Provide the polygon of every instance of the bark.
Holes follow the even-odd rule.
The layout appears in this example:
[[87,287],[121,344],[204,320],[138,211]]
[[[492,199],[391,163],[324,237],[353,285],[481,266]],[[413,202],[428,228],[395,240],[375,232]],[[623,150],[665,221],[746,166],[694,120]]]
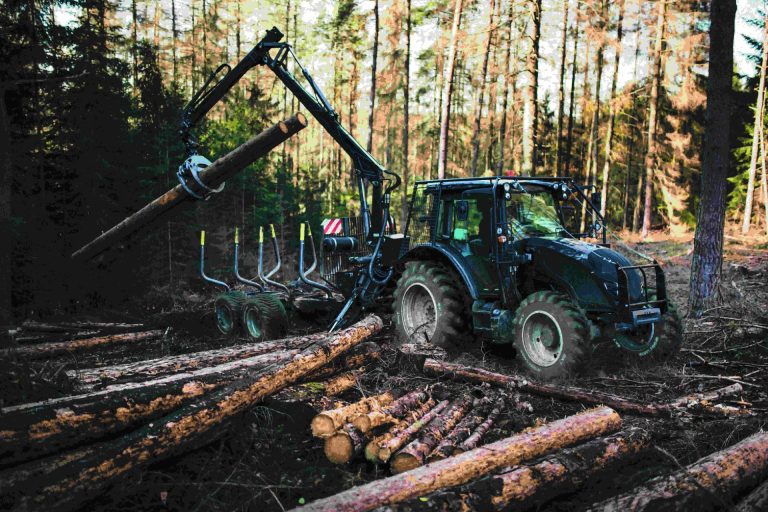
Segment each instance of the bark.
[[483,52],[483,58],[479,80],[480,80],[477,105],[475,115],[471,140],[472,149],[470,170],[471,176],[477,176],[477,165],[480,148],[480,132],[486,82],[491,43],[495,29],[495,24],[494,17],[496,0],[490,0],[489,5],[489,17],[487,35]]
[[381,409],[396,399],[396,391],[389,391],[378,395],[365,398],[349,405],[330,410],[322,411],[313,418],[310,428],[313,436],[318,437],[326,437],[330,436],[338,429],[355,417],[361,414],[366,414],[372,410]]
[[575,36],[574,34],[573,52],[571,66],[571,74],[569,108],[566,142],[566,148],[564,168],[564,176],[570,176],[571,156],[572,151],[573,135],[574,110],[575,104],[575,81],[578,67],[577,64],[579,33],[579,4],[577,1],[576,7]]
[[[177,54],[178,40],[177,17],[176,8],[176,0],[171,0],[171,18],[172,40],[172,78],[174,83],[178,84],[178,58]],[[240,25],[239,12],[239,1],[238,4],[238,16],[237,25],[238,29],[237,36],[238,60],[239,58],[239,51],[240,47],[239,32]]]
[[705,131],[702,153],[701,195],[694,241],[694,247],[691,268],[689,311],[695,317],[701,316],[714,296],[718,287],[721,270],[727,184],[726,180],[730,166],[730,129],[732,100],[733,46],[734,32],[735,0],[715,0],[711,4],[709,77],[707,84],[707,104],[705,116]]
[[381,357],[381,347],[374,342],[366,342],[359,345],[351,350],[346,354],[336,359],[329,364],[324,366],[318,370],[312,372],[303,379],[304,382],[325,380],[340,373],[373,365],[379,362]]
[[423,429],[418,438],[410,443],[392,457],[390,465],[391,471],[395,474],[410,470],[424,464],[428,456],[444,438],[461,420],[472,406],[472,399],[468,395],[455,400],[439,415],[435,418]]
[[73,380],[77,389],[84,390],[100,389],[106,386],[127,382],[137,382],[177,373],[189,372],[259,355],[293,350],[306,347],[313,343],[320,342],[326,338],[327,334],[321,333],[312,335],[295,337],[282,340],[246,344],[199,352],[159,358],[112,366],[68,371],[67,375]]
[[415,390],[399,398],[388,406],[382,409],[373,411],[353,418],[352,423],[356,428],[365,433],[384,424],[391,423],[406,416],[409,412],[417,408],[430,399],[429,393],[424,390]]
[[396,433],[384,443],[379,444],[378,457],[381,462],[388,462],[393,453],[399,450],[412,439],[427,425],[441,413],[449,404],[449,400],[443,400],[437,404],[428,412],[402,430]]
[[[270,151],[308,125],[306,119],[300,112],[293,116],[268,128],[228,154],[218,159],[210,166],[199,173],[202,182],[213,189],[240,172],[255,160],[264,156]],[[195,200],[179,185],[170,190],[73,253],[72,258],[85,260],[94,256],[136,231],[145,227],[183,203]]]
[[671,406],[678,407],[686,407],[692,403],[709,402],[714,402],[730,396],[739,395],[743,392],[743,388],[741,384],[735,383],[728,386],[702,393],[698,393],[681,397],[669,403]]
[[556,162],[555,171],[556,175],[560,175],[562,155],[563,120],[565,96],[564,91],[566,60],[567,34],[568,30],[568,19],[570,0],[563,0],[563,17],[560,50],[560,60],[558,86],[558,100],[556,114]]
[[66,322],[54,324],[31,321],[25,321],[22,325],[23,331],[46,332],[69,332],[74,330],[87,329],[94,329],[114,331],[133,331],[144,328],[144,324],[138,323],[119,323],[97,322]]
[[597,408],[541,426],[451,458],[429,464],[410,471],[375,481],[311,503],[296,510],[346,512],[371,510],[377,507],[393,504],[451,486],[461,485],[502,468],[520,463],[598,436],[614,432],[620,428],[621,420],[616,412],[608,408]]
[[742,500],[741,500],[733,510],[733,512],[765,512],[768,508],[768,480],[751,492]]
[[372,61],[371,78],[370,100],[368,122],[368,128],[367,151],[371,154],[373,143],[373,136],[375,113],[376,87],[377,59],[378,55],[379,21],[379,0],[374,0],[374,37]]
[[330,379],[324,383],[324,392],[325,396],[336,396],[356,386],[360,377],[362,376],[362,370],[356,370],[354,371],[341,374]]
[[602,181],[600,212],[601,216],[605,218],[608,192],[610,169],[612,158],[612,145],[614,133],[614,126],[617,113],[617,102],[616,93],[621,55],[623,32],[624,0],[618,0],[619,12],[617,24],[616,47],[614,66],[614,71],[611,84],[610,103],[610,107],[606,137],[605,144],[605,160],[602,173]]
[[409,166],[409,132],[410,122],[409,118],[410,96],[410,72],[411,50],[411,33],[412,25],[411,0],[406,0],[406,48],[405,57],[404,98],[404,123],[402,135],[403,146],[402,193],[400,225],[404,227],[407,219],[408,206]]
[[639,429],[631,429],[614,435],[596,439],[574,447],[563,450],[533,463],[521,465],[487,479],[482,480],[470,486],[484,502],[478,504],[478,509],[493,510],[540,508],[554,498],[579,490],[592,481],[596,476],[622,464],[638,455],[650,446],[650,437],[647,432]]
[[445,77],[441,96],[442,100],[438,155],[438,179],[444,179],[446,175],[448,144],[452,96],[454,84],[454,75],[456,59],[456,55],[458,50],[458,33],[460,28],[463,4],[463,0],[454,0],[454,8],[451,38],[449,45],[449,55],[445,67]]
[[407,413],[405,418],[396,422],[387,432],[372,439],[365,447],[365,455],[366,459],[372,462],[380,462],[379,451],[391,440],[410,427],[411,424],[417,421],[432,410],[436,403],[434,399],[430,398],[415,409]]
[[659,91],[661,86],[663,41],[665,28],[667,1],[658,2],[658,14],[656,26],[656,37],[654,45],[654,54],[651,79],[651,95],[649,101],[649,113],[647,150],[645,157],[645,182],[643,220],[641,233],[643,237],[647,236],[651,227],[653,191],[653,177],[657,164],[657,144],[656,137]]
[[755,111],[753,135],[750,157],[750,163],[748,171],[748,179],[744,213],[741,229],[742,234],[746,235],[749,231],[751,223],[757,166],[761,129],[757,127],[764,125],[764,115],[765,101],[764,97],[765,91],[766,68],[768,60],[768,14],[766,14],[764,21],[764,33],[761,65],[759,79],[757,100],[755,106]]
[[488,412],[487,407],[481,407],[471,410],[436,447],[428,457],[428,461],[431,462],[444,459],[452,455],[457,446],[463,442],[471,434],[473,430],[485,420]]
[[611,511],[634,512],[664,510],[695,510],[699,512],[728,509],[734,497],[758,484],[768,473],[768,433],[760,432],[730,447],[707,456],[670,475],[658,477],[625,493],[592,505],[589,510],[607,512]]
[[88,440],[99,439],[119,432],[169,413],[180,406],[248,375],[254,371],[285,363],[299,352],[289,351],[266,354],[217,366],[169,376],[139,383],[125,383],[94,392],[8,407],[0,409],[0,423],[7,425],[0,433],[0,454],[4,464],[26,460],[63,449]]
[[20,347],[15,347],[3,350],[3,355],[7,357],[12,355],[28,359],[35,359],[52,357],[67,353],[98,348],[118,343],[134,343],[158,338],[164,335],[163,329],[143,332],[118,334],[61,342],[52,342]]
[[528,83],[526,87],[526,95],[524,108],[522,145],[523,149],[522,174],[526,176],[535,175],[536,167],[537,126],[538,114],[538,70],[539,46],[541,27],[541,0],[528,0],[532,27],[531,32],[531,47],[526,58],[526,69],[528,76]]
[[511,68],[512,40],[512,33],[514,21],[514,2],[510,2],[508,14],[507,27],[507,42],[504,69],[505,83],[502,104],[502,110],[500,115],[499,138],[499,156],[496,169],[496,175],[502,175],[504,171],[505,149],[507,134],[507,122],[509,99],[511,84],[513,80]]
[[597,405],[605,405],[621,411],[644,416],[669,416],[671,407],[655,404],[647,405],[631,401],[615,395],[550,384],[538,384],[519,376],[511,376],[480,369],[432,359],[427,359],[422,370],[427,374],[472,382],[485,382],[505,387],[512,387],[533,394],[568,401]]
[[324,440],[324,452],[328,460],[335,464],[345,464],[361,454],[365,445],[366,439],[365,435],[351,424],[346,424],[343,428]]
[[453,453],[454,455],[458,455],[467,451],[477,448],[480,442],[493,425],[500,414],[503,406],[503,401],[499,401],[484,421],[460,444],[456,448]]
[[101,443],[93,454],[64,465],[44,478],[28,481],[8,491],[17,509],[41,510],[55,506],[59,510],[73,510],[94,498],[107,487],[142,470],[146,466],[203,446],[219,437],[228,421],[280,390],[298,381],[308,373],[321,367],[381,329],[384,323],[377,317],[369,316],[349,328],[332,334],[325,343],[313,345],[288,362],[250,376],[179,409],[147,426],[116,439]]

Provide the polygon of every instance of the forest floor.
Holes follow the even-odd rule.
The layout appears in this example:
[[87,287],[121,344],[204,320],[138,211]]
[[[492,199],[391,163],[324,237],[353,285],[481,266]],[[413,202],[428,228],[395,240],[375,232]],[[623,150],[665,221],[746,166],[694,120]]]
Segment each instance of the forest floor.
[[[718,388],[739,380],[744,388],[743,400],[751,403],[752,416],[688,420],[644,418],[623,414],[624,424],[643,428],[652,433],[653,447],[643,458],[592,482],[587,488],[552,503],[549,510],[578,511],[603,498],[631,488],[649,478],[676,469],[703,456],[733,444],[766,426],[768,415],[768,249],[737,238],[727,238],[720,305],[698,320],[686,319],[683,350],[677,357],[662,364],[616,356],[616,351],[599,352],[591,373],[568,383],[574,386],[609,392],[645,402],[662,402],[695,392]],[[154,466],[98,499],[88,510],[239,510],[282,511],[387,475],[387,468],[360,461],[337,467],[326,460],[321,442],[309,435],[309,422],[317,411],[311,400],[296,400],[296,394],[281,394],[239,417],[221,440],[204,448]],[[0,395],[5,405],[68,393],[65,369],[89,367],[223,346],[234,341],[205,334],[214,320],[209,315],[179,311],[158,316],[158,322],[175,326],[163,340],[120,348],[103,349],[74,359],[70,356],[37,364],[8,366],[0,377]],[[685,315],[692,244],[691,237],[634,243],[635,247],[656,257],[665,267],[671,296]],[[485,442],[502,438],[536,423],[565,417],[585,407],[525,394],[521,397],[534,407],[533,414],[506,410]],[[364,376],[359,386],[339,397],[352,401],[385,388],[422,386],[437,380],[384,365]],[[512,355],[476,344],[457,357],[456,361],[505,373],[522,373],[522,368]],[[431,509],[431,502],[416,500],[404,508]],[[386,329],[375,340],[387,346],[392,338]],[[467,391],[470,385],[445,382],[446,386]],[[472,391],[483,394],[487,389],[478,387]]]

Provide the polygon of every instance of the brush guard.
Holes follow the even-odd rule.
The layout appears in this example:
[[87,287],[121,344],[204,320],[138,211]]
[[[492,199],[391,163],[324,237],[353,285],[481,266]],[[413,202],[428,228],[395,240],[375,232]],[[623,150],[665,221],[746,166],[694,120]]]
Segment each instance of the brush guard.
[[[643,325],[659,322],[668,309],[668,303],[666,291],[666,283],[664,273],[659,263],[655,260],[650,264],[621,266],[616,264],[618,291],[619,321],[616,326],[617,330],[623,331],[631,330]],[[637,271],[642,277],[642,293],[645,301],[633,301],[630,295],[628,271]],[[648,273],[651,269],[654,273],[655,283],[655,288],[652,293],[648,283]]]

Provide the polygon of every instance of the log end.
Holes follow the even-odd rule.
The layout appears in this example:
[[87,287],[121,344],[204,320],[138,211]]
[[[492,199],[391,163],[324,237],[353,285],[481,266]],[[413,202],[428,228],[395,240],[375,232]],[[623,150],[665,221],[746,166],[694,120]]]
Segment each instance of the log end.
[[311,426],[311,432],[314,437],[327,437],[332,435],[336,429],[334,423],[333,419],[321,413],[317,415],[312,419]]
[[408,453],[398,453],[393,458],[390,464],[390,468],[393,474],[401,473],[418,467],[421,465],[418,458]]
[[351,460],[354,452],[353,443],[349,436],[346,432],[341,431],[325,439],[324,452],[329,461],[335,464],[346,464]]
[[361,432],[364,433],[368,432],[371,428],[371,422],[370,418],[366,415],[360,415],[352,420],[351,424]]
[[376,463],[380,462],[379,457],[379,448],[375,442],[369,442],[366,446],[364,450],[364,454],[366,459],[371,462]]

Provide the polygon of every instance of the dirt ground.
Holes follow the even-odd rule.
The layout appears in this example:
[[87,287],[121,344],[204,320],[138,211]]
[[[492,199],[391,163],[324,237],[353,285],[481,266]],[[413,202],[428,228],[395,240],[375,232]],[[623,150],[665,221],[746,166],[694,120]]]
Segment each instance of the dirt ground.
[[[727,257],[723,270],[721,304],[699,319],[686,319],[683,352],[661,365],[624,357],[615,350],[599,351],[590,373],[568,384],[609,392],[647,402],[670,400],[690,393],[722,387],[736,380],[743,382],[745,399],[755,414],[745,418],[678,420],[650,419],[623,415],[624,424],[646,429],[653,437],[653,447],[640,459],[591,481],[589,487],[551,503],[547,510],[578,511],[595,502],[730,445],[763,428],[768,418],[768,257],[768,248],[748,246],[745,240],[727,238]],[[210,446],[154,466],[97,499],[88,510],[281,511],[387,475],[387,468],[360,461],[338,467],[326,461],[321,443],[309,435],[309,422],[316,412],[310,403],[285,393],[248,412],[231,425],[225,438]],[[212,319],[204,308],[199,315],[187,312],[165,313],[155,320],[163,325],[185,324],[185,329],[173,329],[162,341],[96,352],[79,358],[34,365],[12,365],[4,372],[0,394],[7,404],[67,393],[68,385],[63,370],[105,364],[105,360],[126,361],[229,345],[233,341],[209,335]],[[656,257],[665,267],[671,296],[685,315],[692,242],[689,238],[639,243],[635,247]],[[541,421],[562,418],[586,407],[524,394],[520,397],[533,405],[534,413],[506,411],[485,442],[505,437]],[[384,366],[367,374],[358,387],[340,397],[351,401],[386,388],[400,387],[412,389],[435,381],[422,375]],[[522,368],[510,353],[476,345],[458,357],[458,362],[510,373],[522,373]],[[490,388],[445,382],[449,392],[469,391],[481,395],[493,392]],[[406,503],[400,510],[434,509],[429,499]],[[391,341],[387,330],[375,339],[386,346]]]

